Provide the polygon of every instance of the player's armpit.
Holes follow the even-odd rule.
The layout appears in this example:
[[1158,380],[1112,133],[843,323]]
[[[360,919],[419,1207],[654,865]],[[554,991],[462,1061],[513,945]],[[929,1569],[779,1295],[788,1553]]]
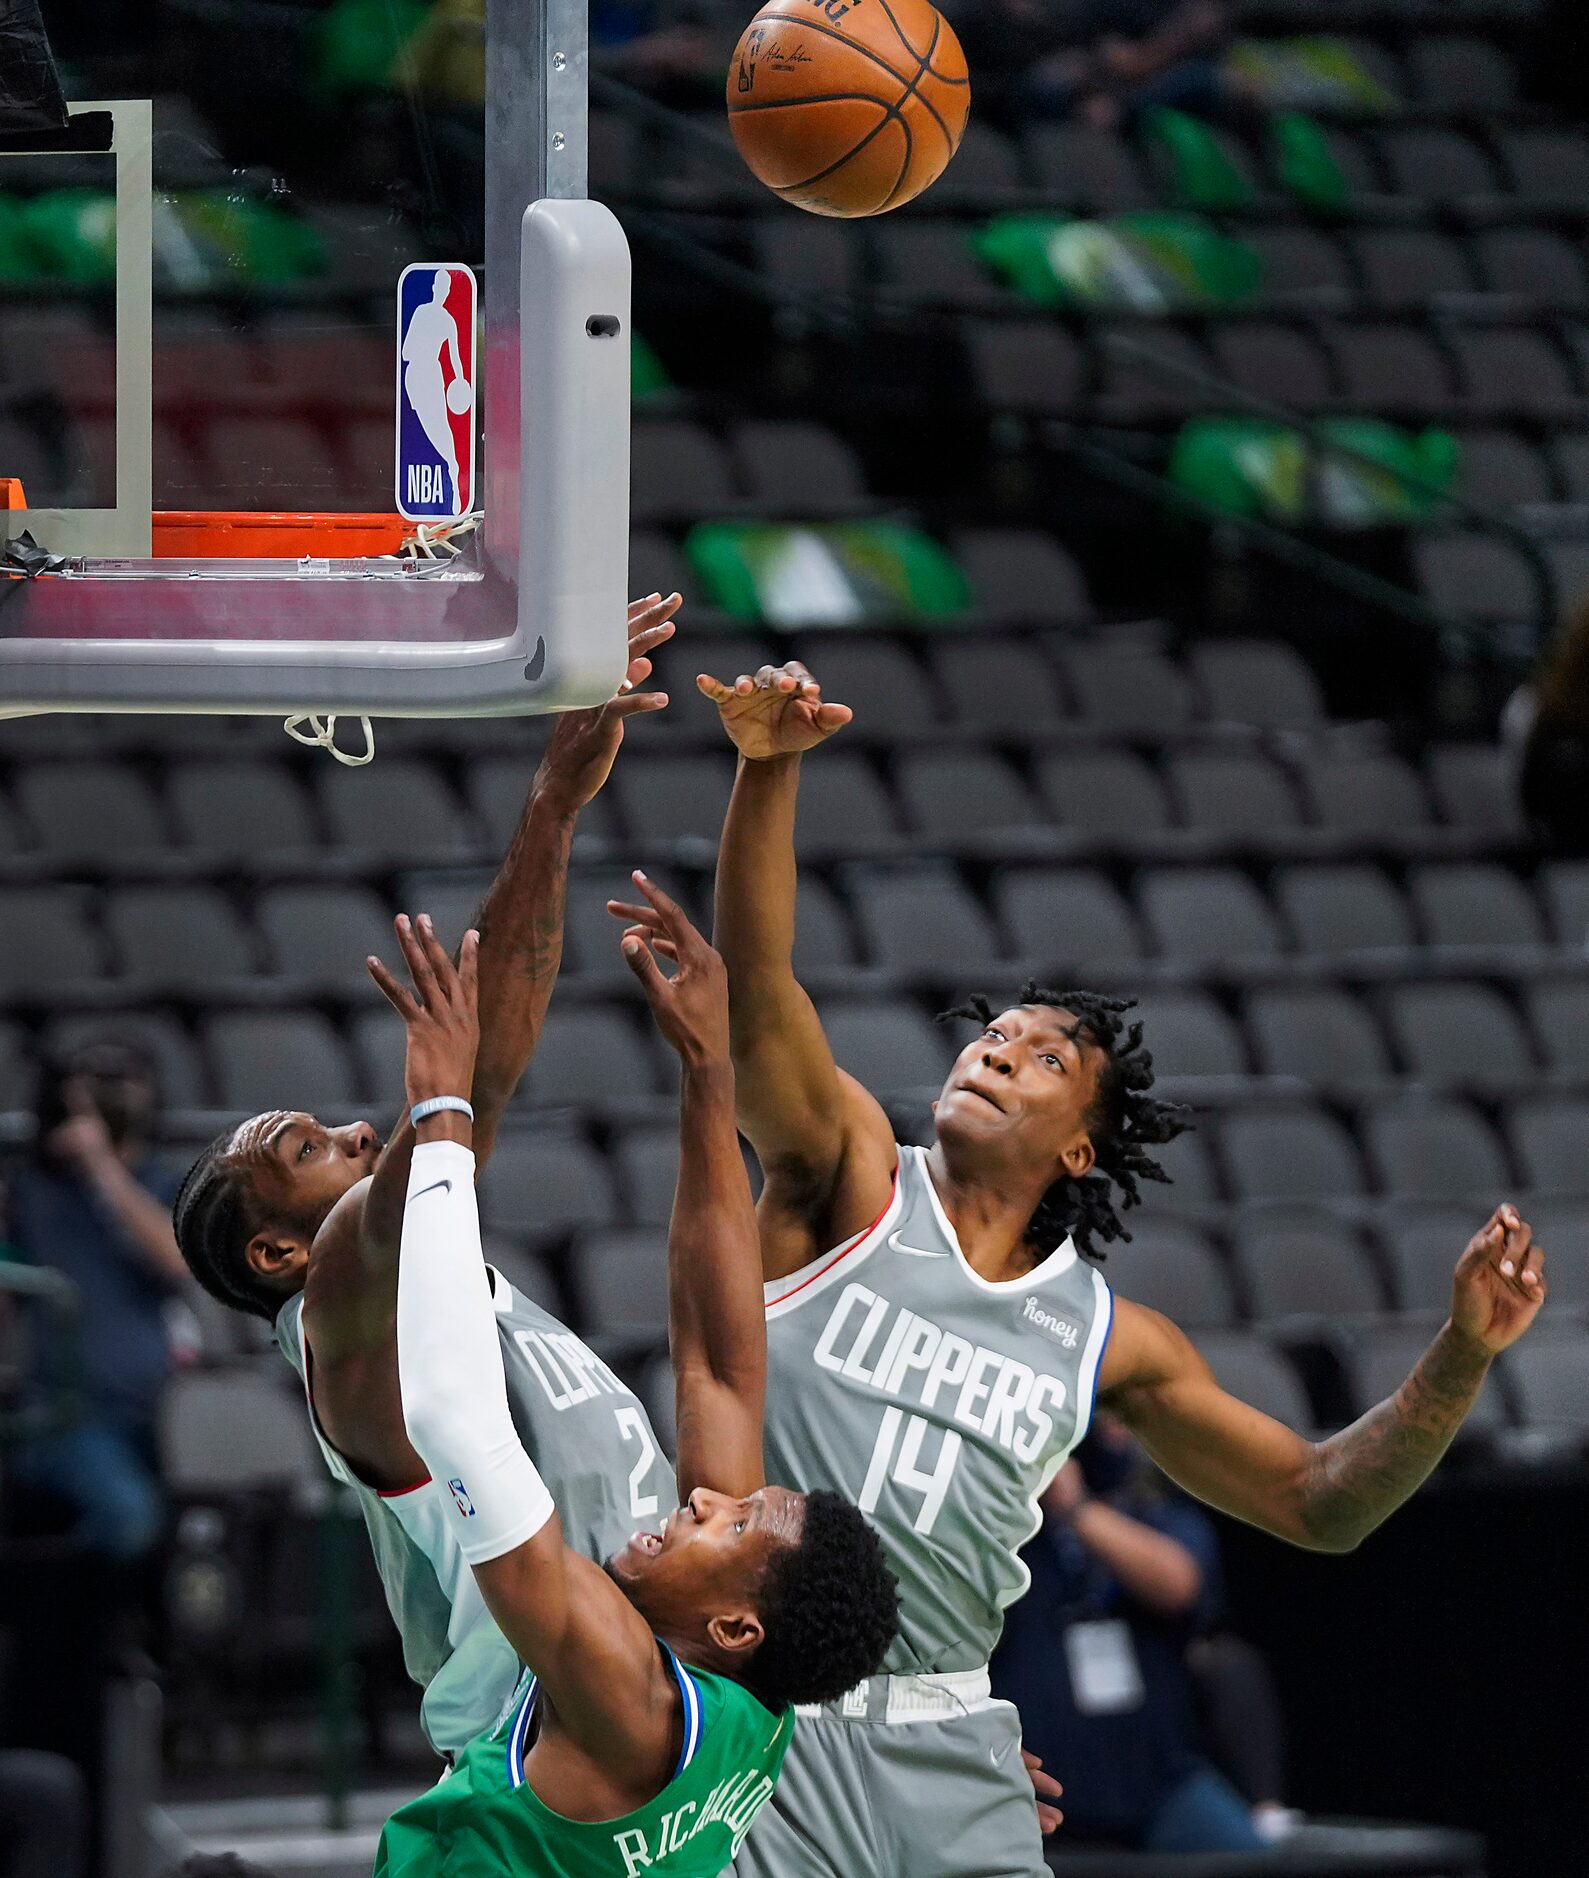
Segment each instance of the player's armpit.
[[1223,1389],[1194,1345],[1168,1318],[1125,1300],[1116,1300],[1113,1330],[1100,1374],[1100,1402],[1129,1426],[1152,1459],[1187,1492],[1224,1512],[1302,1547],[1319,1545],[1307,1519],[1306,1502],[1317,1459],[1316,1445]]

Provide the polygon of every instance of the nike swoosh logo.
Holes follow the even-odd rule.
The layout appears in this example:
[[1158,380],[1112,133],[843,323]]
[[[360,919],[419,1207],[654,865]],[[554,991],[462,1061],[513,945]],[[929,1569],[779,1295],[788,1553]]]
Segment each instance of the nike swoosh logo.
[[891,1249],[907,1255],[935,1259],[949,1256],[948,1251],[919,1248],[901,1243],[899,1231],[890,1234],[887,1243]]
[[432,1192],[439,1190],[450,1193],[452,1189],[452,1182],[450,1178],[445,1178],[432,1184],[418,1193],[410,1196],[410,1204]]

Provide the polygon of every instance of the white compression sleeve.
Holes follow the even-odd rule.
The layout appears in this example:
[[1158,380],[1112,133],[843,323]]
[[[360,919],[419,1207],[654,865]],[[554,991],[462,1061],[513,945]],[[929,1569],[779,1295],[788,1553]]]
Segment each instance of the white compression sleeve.
[[398,1290],[397,1337],[400,1384],[406,1432],[437,1484],[451,1499],[459,1548],[472,1566],[500,1557],[539,1532],[556,1511],[551,1495],[519,1439],[510,1414],[494,1305],[480,1237],[472,1151],[453,1141],[422,1142],[414,1148],[402,1234]]

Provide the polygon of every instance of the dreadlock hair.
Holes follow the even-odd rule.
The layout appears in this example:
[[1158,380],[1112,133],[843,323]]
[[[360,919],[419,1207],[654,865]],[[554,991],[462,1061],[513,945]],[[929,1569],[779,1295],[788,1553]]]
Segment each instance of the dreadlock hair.
[[[1122,1021],[1136,1001],[1082,991],[1055,992],[1028,981],[1021,990],[1019,1003],[1061,1009],[1074,1015],[1079,1038],[1096,1046],[1104,1056],[1094,1103],[1088,1117],[1097,1171],[1081,1177],[1061,1176],[1045,1192],[1028,1224],[1027,1238],[1041,1245],[1053,1245],[1068,1234],[1082,1254],[1100,1262],[1106,1257],[1101,1245],[1132,1238],[1118,1214],[1140,1204],[1139,1181],[1169,1182],[1170,1177],[1147,1150],[1173,1140],[1191,1126],[1186,1108],[1151,1097],[1154,1075],[1151,1053],[1142,1048],[1143,1024]],[[998,1014],[985,997],[978,995],[942,1014],[941,1022],[964,1017],[988,1026]],[[1110,1189],[1119,1189],[1119,1210]]]
[[182,1256],[197,1282],[214,1298],[229,1307],[272,1322],[284,1299],[251,1267],[245,1252],[256,1223],[243,1186],[228,1156],[232,1132],[225,1131],[208,1144],[192,1164],[182,1182],[172,1208],[173,1227]]
[[828,1489],[807,1493],[801,1539],[776,1552],[761,1581],[756,1604],[765,1635],[740,1676],[744,1686],[775,1713],[792,1703],[833,1701],[878,1670],[898,1628],[899,1592],[876,1531],[853,1503]]

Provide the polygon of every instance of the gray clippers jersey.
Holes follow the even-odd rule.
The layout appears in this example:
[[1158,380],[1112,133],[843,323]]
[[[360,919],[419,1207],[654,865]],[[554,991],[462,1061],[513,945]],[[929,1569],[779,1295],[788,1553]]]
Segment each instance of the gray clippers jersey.
[[901,1146],[892,1202],[871,1229],[765,1289],[769,1348],[765,1446],[768,1479],[802,1489],[833,1488],[855,1500],[877,1526],[901,1589],[901,1631],[883,1666],[903,1675],[973,1668],[986,1663],[1002,1629],[1002,1613],[1026,1588],[1029,1574],[1017,1554],[1041,1523],[1035,1501],[1086,1430],[1113,1305],[1108,1287],[1068,1241],[1021,1279],[991,1284],[970,1269],[932,1184],[921,1148]]
[[[626,1543],[637,1527],[653,1523],[676,1504],[676,1482],[640,1400],[574,1334],[490,1269],[510,1405],[516,1430],[554,1497],[568,1544],[601,1563]],[[440,1502],[443,1486],[429,1481],[402,1493],[383,1494],[359,1482],[320,1429],[310,1398],[310,1418],[331,1474],[357,1492],[392,1617],[401,1635],[407,1672],[424,1689],[420,1719],[437,1752],[452,1755],[496,1721],[521,1676],[519,1661],[490,1618]],[[284,1304],[275,1324],[276,1342],[302,1378],[301,1293]]]

